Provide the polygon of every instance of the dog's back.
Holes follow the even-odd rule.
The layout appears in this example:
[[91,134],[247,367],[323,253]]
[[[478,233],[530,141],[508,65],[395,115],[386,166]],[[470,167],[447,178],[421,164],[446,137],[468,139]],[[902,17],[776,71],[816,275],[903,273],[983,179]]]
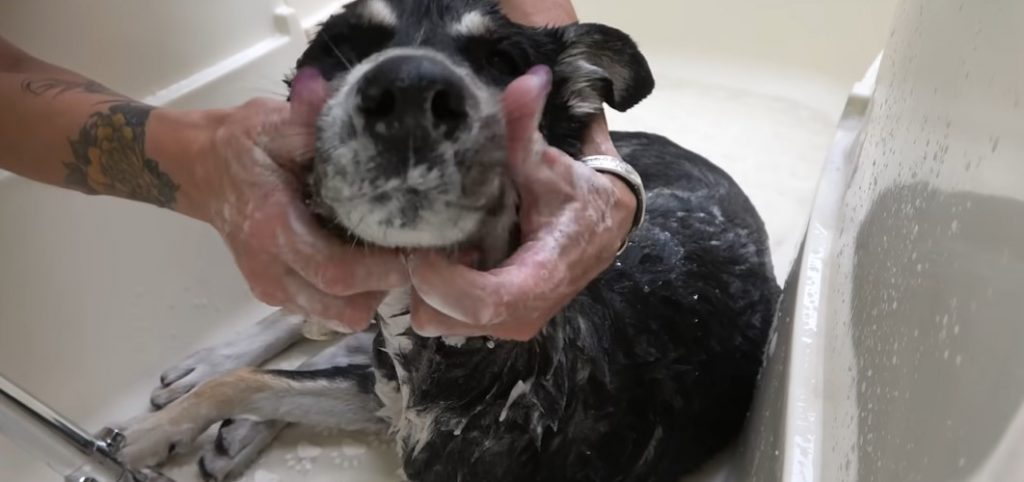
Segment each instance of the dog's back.
[[629,248],[564,310],[537,339],[524,344],[473,339],[456,348],[438,339],[417,338],[402,364],[408,373],[411,406],[432,418],[430,433],[416,451],[404,451],[405,470],[411,480],[566,481],[673,481],[700,466],[734,439],[745,421],[778,293],[763,225],[746,196],[726,174],[706,160],[658,136],[641,133],[614,133],[613,139],[626,160],[640,172],[648,189],[648,221],[637,231]]

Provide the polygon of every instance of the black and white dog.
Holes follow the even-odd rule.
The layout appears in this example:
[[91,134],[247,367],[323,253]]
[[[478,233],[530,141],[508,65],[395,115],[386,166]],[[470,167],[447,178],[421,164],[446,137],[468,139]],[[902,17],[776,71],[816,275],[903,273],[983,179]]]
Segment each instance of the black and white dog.
[[[664,138],[647,133],[613,133],[616,148],[641,175],[647,190],[647,219],[618,260],[556,316],[537,338],[527,342],[422,337],[409,328],[406,291],[389,294],[373,332],[350,335],[294,371],[252,369],[303,337],[302,319],[277,312],[229,344],[200,351],[164,374],[152,401],[160,410],[127,424],[124,459],[135,466],[155,465],[191,443],[208,428],[223,419],[215,445],[204,453],[199,466],[207,481],[239,476],[288,422],[357,430],[389,430],[396,437],[405,477],[413,481],[466,482],[675,481],[719,452],[738,435],[750,404],[778,294],[764,225],[747,197],[724,171]],[[455,248],[471,245],[484,251],[482,269],[497,264],[515,248],[517,196],[505,172],[504,126],[500,106],[502,88],[535,64],[551,66],[555,80],[540,128],[549,143],[577,157],[584,128],[605,103],[621,111],[634,106],[652,91],[654,82],[646,61],[628,35],[604,25],[579,24],[556,28],[530,28],[515,24],[502,15],[495,0],[357,0],[327,21],[298,62],[298,68],[315,68],[331,81],[331,94],[319,121],[318,153],[310,177],[310,204],[326,221],[362,243],[401,248]]]

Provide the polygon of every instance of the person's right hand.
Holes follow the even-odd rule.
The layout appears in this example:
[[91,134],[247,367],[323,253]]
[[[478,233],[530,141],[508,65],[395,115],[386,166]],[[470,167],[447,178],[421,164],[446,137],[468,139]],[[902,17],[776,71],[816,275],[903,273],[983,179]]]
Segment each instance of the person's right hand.
[[318,227],[300,196],[302,162],[310,160],[315,140],[315,122],[326,98],[326,85],[318,73],[302,72],[294,81],[291,102],[257,99],[231,110],[211,115],[217,127],[209,141],[205,158],[196,160],[196,185],[201,186],[200,192],[193,194],[193,204],[206,207],[196,216],[209,222],[225,240],[256,297],[268,305],[281,306],[324,322],[340,332],[366,329],[387,290],[408,285],[407,271],[398,252],[349,246]]

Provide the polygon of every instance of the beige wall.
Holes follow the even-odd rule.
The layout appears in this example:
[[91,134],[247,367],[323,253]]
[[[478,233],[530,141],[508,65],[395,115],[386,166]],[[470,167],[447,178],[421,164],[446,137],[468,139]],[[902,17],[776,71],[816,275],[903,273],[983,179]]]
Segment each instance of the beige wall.
[[[5,0],[0,3],[0,32],[37,54],[91,75],[137,96],[150,95],[259,42],[284,33],[275,20],[275,10],[285,4],[295,8],[304,24],[315,23],[322,13],[344,2],[340,0],[100,0],[78,1],[56,0]],[[632,33],[646,51],[684,56],[721,57],[783,65],[821,73],[847,85],[858,79],[882,46],[896,0],[643,0],[630,2],[629,15],[623,15],[622,0],[576,0],[582,19],[609,23]]]
[[[247,50],[257,57],[265,55],[257,46],[275,42],[286,43],[295,32],[289,30],[288,22],[295,16],[301,23],[314,23],[321,13],[345,2],[338,0],[98,0],[78,1],[56,0],[4,0],[0,5],[0,34],[40,57],[81,72],[134,96],[143,97],[150,96],[237,57],[245,57]],[[269,65],[267,70],[235,86],[241,95],[237,98],[281,91],[280,81],[290,63],[281,59]],[[297,11],[293,16],[281,8],[290,6]]]
[[[752,61],[785,66],[821,73],[847,86],[859,79],[881,49],[889,33],[890,20],[898,0],[575,0],[581,17],[584,21],[599,21],[619,27],[633,35],[645,50],[682,56],[724,57],[746,62]],[[622,3],[628,3],[630,15],[623,15]]]

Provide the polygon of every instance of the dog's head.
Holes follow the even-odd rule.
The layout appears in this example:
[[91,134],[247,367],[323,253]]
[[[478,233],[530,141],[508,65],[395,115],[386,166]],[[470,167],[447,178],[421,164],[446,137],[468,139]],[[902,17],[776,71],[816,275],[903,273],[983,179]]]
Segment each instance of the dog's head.
[[555,28],[530,28],[513,23],[502,14],[495,0],[357,0],[325,22],[296,66],[316,69],[331,83],[330,96],[318,124],[317,154],[310,179],[310,202],[316,212],[364,242],[385,247],[451,247],[472,241],[494,219],[515,211],[515,194],[504,173],[506,152],[501,104],[501,92],[510,82],[538,64],[552,68],[553,84],[540,129],[550,144],[576,156],[584,128],[606,103],[617,110],[626,110],[645,98],[653,89],[653,79],[646,61],[628,35],[604,25],[578,24]]

